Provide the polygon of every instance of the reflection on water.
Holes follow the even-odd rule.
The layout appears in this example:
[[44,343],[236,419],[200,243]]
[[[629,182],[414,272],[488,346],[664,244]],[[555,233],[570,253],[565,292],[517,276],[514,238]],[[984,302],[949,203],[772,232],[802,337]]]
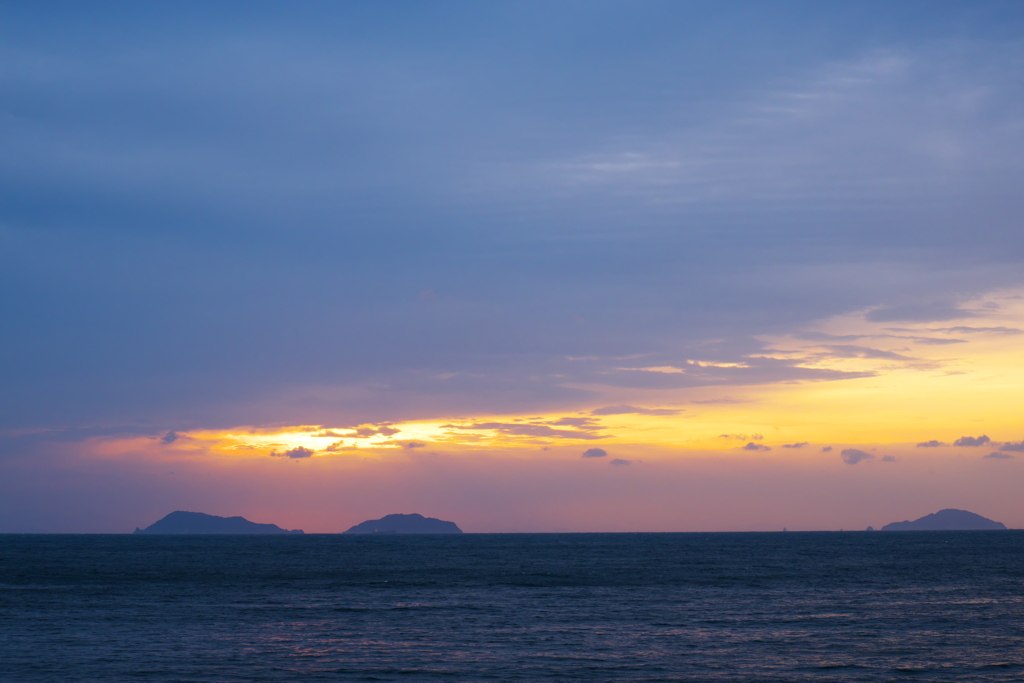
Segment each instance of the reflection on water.
[[892,678],[919,681],[1024,681],[1024,532],[933,532],[929,533],[473,535],[450,537],[346,537],[0,536],[0,681],[186,681],[351,679],[380,680],[701,680],[874,681]]

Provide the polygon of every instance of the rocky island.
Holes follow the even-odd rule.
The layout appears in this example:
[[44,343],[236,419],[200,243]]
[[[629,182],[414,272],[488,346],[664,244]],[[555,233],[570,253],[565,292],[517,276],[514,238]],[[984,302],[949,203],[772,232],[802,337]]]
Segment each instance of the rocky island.
[[944,509],[913,521],[896,522],[883,526],[881,531],[929,531],[952,530],[1004,530],[1008,528],[1002,523],[994,521],[972,512],[955,509]]
[[344,533],[349,534],[462,534],[462,530],[453,522],[423,516],[419,514],[390,514],[380,519],[365,521],[350,528]]
[[274,524],[254,523],[240,516],[222,517],[195,512],[175,511],[144,529],[136,528],[133,534],[295,534],[304,534],[303,530],[285,530]]

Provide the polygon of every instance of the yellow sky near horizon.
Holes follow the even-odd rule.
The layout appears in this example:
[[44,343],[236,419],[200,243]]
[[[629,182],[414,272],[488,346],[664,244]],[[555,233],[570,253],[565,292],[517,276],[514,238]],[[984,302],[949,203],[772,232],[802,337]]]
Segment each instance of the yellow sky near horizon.
[[[669,389],[598,387],[594,400],[558,413],[454,415],[372,424],[256,426],[191,431],[161,436],[95,437],[75,446],[82,478],[127,468],[154,520],[173,509],[191,509],[270,522],[311,532],[333,532],[393,512],[415,512],[456,521],[467,531],[718,531],[864,528],[917,517],[947,507],[966,509],[1024,529],[1019,490],[1024,459],[1024,424],[1020,388],[1024,386],[1024,299],[1012,291],[961,304],[974,315],[938,323],[870,323],[863,313],[831,319],[789,335],[765,338],[764,356],[798,359],[800,367],[869,373],[840,379]],[[989,442],[955,447],[956,439],[985,436]],[[604,449],[603,457],[583,458],[584,450]],[[917,447],[934,439],[943,446]]]
[[[688,451],[732,451],[752,443],[796,458],[803,449],[782,447],[786,444],[839,445],[903,445],[932,440],[951,443],[959,437],[987,435],[995,442],[1024,440],[1019,388],[1024,387],[1024,299],[1016,292],[1001,292],[964,304],[965,317],[940,323],[870,323],[862,313],[825,320],[813,328],[785,336],[763,337],[767,350],[755,357],[796,360],[801,367],[865,374],[826,381],[785,381],[753,385],[726,385],[679,389],[630,389],[599,387],[600,399],[576,410],[550,414],[443,416],[431,419],[349,426],[304,425],[179,432],[173,442],[147,437],[94,439],[92,452],[100,456],[131,452],[219,455],[225,457],[340,457],[353,454],[369,457],[397,451],[421,449],[459,452],[498,451],[510,457],[544,457],[545,449],[627,446],[651,449],[651,457],[684,457]],[[687,372],[687,368],[647,368],[644,372]]]

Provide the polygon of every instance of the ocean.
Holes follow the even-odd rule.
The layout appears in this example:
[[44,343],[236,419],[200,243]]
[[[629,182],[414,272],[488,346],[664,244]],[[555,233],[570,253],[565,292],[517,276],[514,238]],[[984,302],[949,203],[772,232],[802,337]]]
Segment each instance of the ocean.
[[1024,681],[1024,531],[989,532],[843,532],[624,534],[469,534],[458,536],[238,536],[0,535],[0,681],[7,683],[46,681],[920,681]]

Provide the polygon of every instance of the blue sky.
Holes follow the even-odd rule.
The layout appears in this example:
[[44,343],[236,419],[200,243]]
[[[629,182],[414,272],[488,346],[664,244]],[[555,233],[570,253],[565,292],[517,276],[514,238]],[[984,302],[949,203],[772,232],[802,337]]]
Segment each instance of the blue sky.
[[[862,313],[869,322],[936,324],[978,315],[964,303],[1024,285],[1022,211],[1024,171],[1024,7],[1018,2],[907,2],[815,2],[219,3],[4,3],[0,5],[0,300],[5,324],[0,415],[4,458],[23,458],[36,441],[67,443],[91,435],[305,424],[349,426],[460,415],[549,413],[594,408],[595,384],[630,391],[841,380],[858,372],[765,358],[765,335],[791,335],[830,317]],[[711,364],[699,372],[650,373],[635,368],[680,367],[697,357]]]

